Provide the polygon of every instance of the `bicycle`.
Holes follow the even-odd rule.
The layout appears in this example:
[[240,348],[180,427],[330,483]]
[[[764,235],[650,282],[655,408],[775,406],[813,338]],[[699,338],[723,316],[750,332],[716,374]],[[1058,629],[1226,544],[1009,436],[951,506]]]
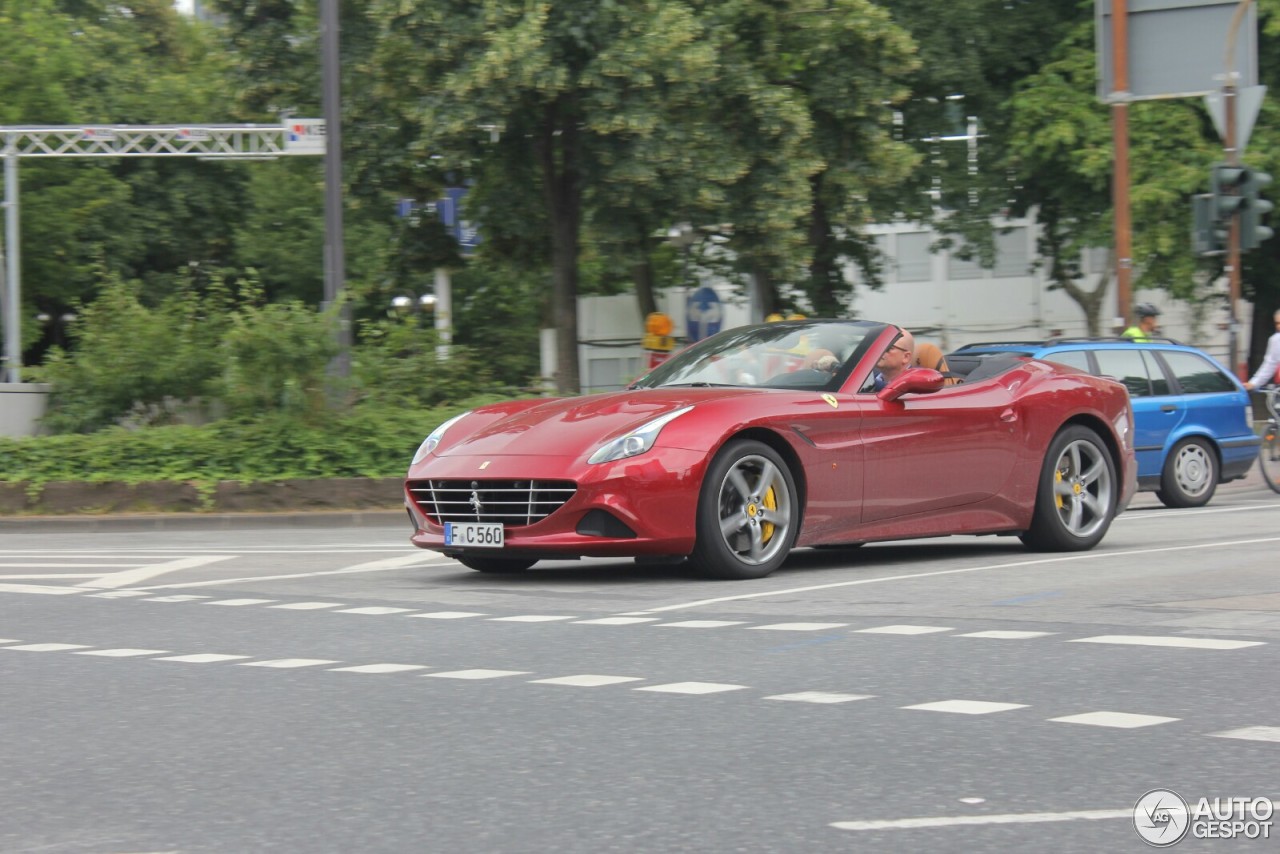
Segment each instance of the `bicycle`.
[[1269,414],[1269,419],[1261,434],[1262,441],[1259,450],[1259,466],[1264,480],[1274,492],[1280,493],[1280,417],[1277,413],[1277,395],[1280,391],[1280,386],[1270,385],[1264,391],[1264,401]]

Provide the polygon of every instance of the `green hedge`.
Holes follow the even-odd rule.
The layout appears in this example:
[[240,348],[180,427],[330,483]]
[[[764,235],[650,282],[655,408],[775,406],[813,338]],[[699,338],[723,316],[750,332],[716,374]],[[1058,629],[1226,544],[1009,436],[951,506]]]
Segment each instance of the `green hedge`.
[[451,416],[496,398],[492,396],[434,408],[377,406],[357,408],[351,412],[310,423],[283,415],[271,415],[255,420],[226,420],[199,427],[175,425],[135,429],[114,428],[89,434],[70,434],[12,439],[0,438],[0,481],[40,484],[53,481],[119,481],[128,483],[167,481],[210,483],[227,480],[246,482],[301,478],[360,477],[390,477],[404,475],[415,450],[430,430]]

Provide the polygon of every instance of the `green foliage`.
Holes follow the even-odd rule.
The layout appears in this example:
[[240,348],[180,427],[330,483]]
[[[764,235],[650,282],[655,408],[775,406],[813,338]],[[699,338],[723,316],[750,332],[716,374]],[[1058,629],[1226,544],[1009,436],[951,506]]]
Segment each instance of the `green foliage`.
[[321,314],[298,301],[260,305],[249,300],[233,314],[223,342],[225,361],[222,396],[232,417],[248,417],[274,412],[313,416],[325,410],[330,390],[326,378],[329,363],[338,352],[336,334],[337,306]]
[[434,329],[421,324],[416,316],[378,321],[365,321],[360,326],[360,343],[353,364],[353,379],[362,404],[369,403],[390,406],[426,407],[443,405],[472,395],[478,390],[491,389],[495,384],[494,374],[482,356],[463,346],[451,345],[444,359],[439,351],[439,339]]
[[366,405],[343,414],[307,421],[276,412],[256,419],[229,419],[201,427],[175,425],[133,430],[113,428],[88,435],[64,435],[16,439],[0,438],[0,481],[40,483],[71,480],[139,482],[169,480],[210,484],[225,480],[256,481],[299,478],[388,477],[403,475],[418,444],[433,428],[455,414],[499,398],[490,395],[435,408],[406,405]]
[[174,418],[176,404],[209,395],[219,374],[218,348],[225,317],[218,297],[203,299],[186,287],[164,299],[155,309],[141,303],[138,283],[126,283],[114,274],[106,275],[99,299],[83,308],[72,333],[76,343],[74,353],[56,347],[37,378],[54,386],[45,427],[58,433],[96,430],[131,415],[140,423],[164,423]]

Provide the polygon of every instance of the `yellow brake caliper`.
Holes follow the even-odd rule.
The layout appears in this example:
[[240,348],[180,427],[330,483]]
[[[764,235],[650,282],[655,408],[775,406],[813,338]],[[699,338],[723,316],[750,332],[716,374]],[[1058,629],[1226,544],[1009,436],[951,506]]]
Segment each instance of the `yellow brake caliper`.
[[[763,499],[763,503],[766,508],[774,511],[777,507],[777,501],[774,488],[770,487],[765,495]],[[775,525],[770,522],[762,522],[761,527],[762,542],[767,543],[771,538],[775,529]]]

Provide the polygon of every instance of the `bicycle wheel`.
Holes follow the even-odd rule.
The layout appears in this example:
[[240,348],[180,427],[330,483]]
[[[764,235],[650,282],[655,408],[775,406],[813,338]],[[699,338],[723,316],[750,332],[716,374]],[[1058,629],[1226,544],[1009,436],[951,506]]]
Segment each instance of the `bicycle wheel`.
[[1262,443],[1259,450],[1259,464],[1262,475],[1267,484],[1273,491],[1280,493],[1280,426],[1275,422],[1269,422],[1262,434]]

